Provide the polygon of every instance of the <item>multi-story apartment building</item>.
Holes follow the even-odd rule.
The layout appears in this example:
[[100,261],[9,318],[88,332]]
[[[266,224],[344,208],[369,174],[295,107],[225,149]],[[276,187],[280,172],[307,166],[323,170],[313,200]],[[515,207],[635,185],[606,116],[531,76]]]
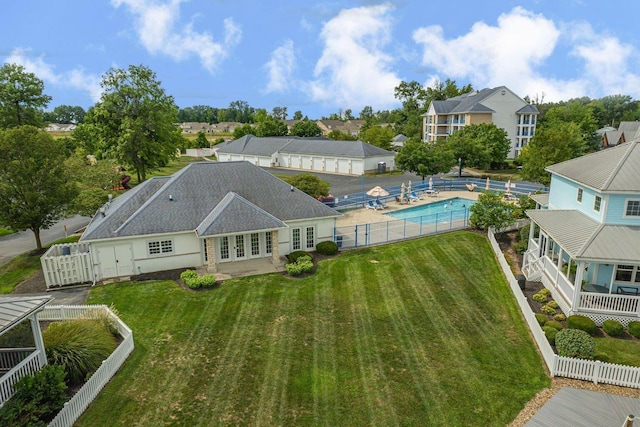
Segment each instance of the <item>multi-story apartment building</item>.
[[511,149],[508,155],[509,158],[515,158],[519,155],[521,150],[531,139],[535,133],[538,110],[534,105],[529,104],[506,87],[502,86],[496,88],[470,92],[459,96],[440,101],[432,101],[427,111],[423,116],[423,141],[430,142],[445,140],[454,132],[470,124],[493,123],[498,127],[505,130],[511,142]]

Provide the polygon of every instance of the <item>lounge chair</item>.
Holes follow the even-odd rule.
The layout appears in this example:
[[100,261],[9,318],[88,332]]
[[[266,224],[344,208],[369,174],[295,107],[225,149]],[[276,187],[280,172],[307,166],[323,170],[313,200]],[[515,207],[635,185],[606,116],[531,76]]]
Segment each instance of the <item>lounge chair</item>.
[[376,210],[381,209],[383,208],[375,205],[374,205],[373,201],[369,200],[366,204],[365,206],[367,209],[371,209]]
[[439,191],[434,189],[428,189],[430,190],[425,190],[425,192],[424,193],[431,197],[437,197],[439,195]]
[[472,192],[476,189],[477,185],[475,183],[471,183],[469,184],[465,184],[468,190],[468,191]]
[[417,195],[415,191],[411,191],[410,197],[415,199],[417,200],[421,200],[424,198],[422,197],[418,195]]
[[389,206],[385,204],[378,199],[376,199],[374,203],[376,204],[374,205],[379,207],[379,208],[383,209],[388,207]]

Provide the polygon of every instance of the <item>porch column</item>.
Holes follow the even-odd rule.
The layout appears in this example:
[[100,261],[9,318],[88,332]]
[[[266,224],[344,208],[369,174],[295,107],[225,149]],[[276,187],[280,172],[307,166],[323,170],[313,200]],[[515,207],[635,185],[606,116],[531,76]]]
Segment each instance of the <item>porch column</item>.
[[213,273],[217,272],[217,269],[215,259],[216,261],[215,241],[213,237],[211,237],[206,239],[207,263],[207,270],[209,273]]
[[275,230],[271,232],[272,242],[272,264],[276,266],[282,265],[281,264],[279,253],[279,241],[278,237],[279,233],[278,230]]
[[[534,236],[534,232],[535,228],[536,225],[534,221],[530,220],[530,224],[529,237],[528,235],[529,242],[533,241]],[[538,243],[538,248],[539,246],[539,241]]]
[[571,313],[574,313],[578,311],[582,284],[582,279],[584,271],[585,263],[584,261],[579,261],[577,265],[576,273],[574,281],[574,291],[571,308]]
[[44,343],[42,338],[42,334],[36,314],[32,314],[29,318],[31,324],[31,328],[37,353],[38,353],[39,365],[41,368],[47,364],[47,360]]

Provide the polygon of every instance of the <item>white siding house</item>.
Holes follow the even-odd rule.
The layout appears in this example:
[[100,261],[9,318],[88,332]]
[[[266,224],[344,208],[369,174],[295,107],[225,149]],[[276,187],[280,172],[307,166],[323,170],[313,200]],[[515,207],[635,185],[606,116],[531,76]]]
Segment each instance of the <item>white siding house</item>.
[[600,324],[607,319],[617,319],[626,325],[630,320],[640,320],[640,173],[640,141],[636,140],[612,148],[547,167],[552,176],[548,198],[535,198],[541,209],[526,211],[532,222],[528,248],[523,260],[523,271],[529,280],[540,280],[553,294],[565,314],[585,314]]
[[[56,261],[60,258],[78,256],[89,256],[94,281],[166,270],[204,266],[211,272],[215,272],[220,263],[242,262],[249,259],[267,258],[277,265],[281,263],[281,257],[295,250],[313,250],[318,242],[332,240],[336,218],[341,214],[249,162],[202,162],[192,163],[172,176],[151,178],[103,206],[93,219],[80,239],[84,254],[55,255]],[[49,261],[46,253],[42,260],[48,287],[68,284],[56,274],[48,274],[46,266],[63,264]]]
[[222,162],[244,160],[261,167],[277,167],[293,169],[304,171],[356,175],[377,171],[379,162],[384,162],[387,169],[392,170],[395,166],[394,159],[395,153],[361,141],[338,141],[320,137],[316,138],[286,137],[270,137],[262,138],[251,135],[246,135],[239,139],[220,144],[217,151],[218,161]]

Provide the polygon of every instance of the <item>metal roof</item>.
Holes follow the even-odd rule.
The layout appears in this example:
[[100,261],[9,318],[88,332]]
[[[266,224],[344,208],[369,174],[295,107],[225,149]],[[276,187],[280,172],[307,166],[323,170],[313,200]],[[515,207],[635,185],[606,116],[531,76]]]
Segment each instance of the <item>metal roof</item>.
[[574,259],[605,260],[636,263],[640,256],[640,231],[640,227],[617,225],[603,225],[576,210],[527,210],[526,214],[538,225]]
[[36,296],[26,297],[0,297],[0,335],[6,332],[19,323],[34,313],[40,311],[46,304],[52,300],[52,296]]
[[[192,163],[170,177],[159,180],[145,181],[134,189],[115,199],[105,212],[105,217],[98,213],[94,218],[81,238],[81,241],[152,234],[159,234],[195,231],[226,197],[231,191],[257,208],[264,211],[283,222],[309,218],[338,217],[340,213],[294,187],[293,192],[290,185],[260,168],[246,161],[235,162],[200,162]],[[243,215],[224,215],[225,222],[231,229],[242,228],[249,219]],[[240,208],[240,204],[234,204],[227,213]],[[118,200],[126,195],[123,201]]]
[[640,141],[635,141],[622,144],[590,154],[546,167],[550,173],[561,176],[599,191],[627,193],[640,193]]
[[549,203],[549,194],[547,193],[542,193],[540,194],[532,194],[529,196],[532,200],[536,201],[539,205],[547,207]]

